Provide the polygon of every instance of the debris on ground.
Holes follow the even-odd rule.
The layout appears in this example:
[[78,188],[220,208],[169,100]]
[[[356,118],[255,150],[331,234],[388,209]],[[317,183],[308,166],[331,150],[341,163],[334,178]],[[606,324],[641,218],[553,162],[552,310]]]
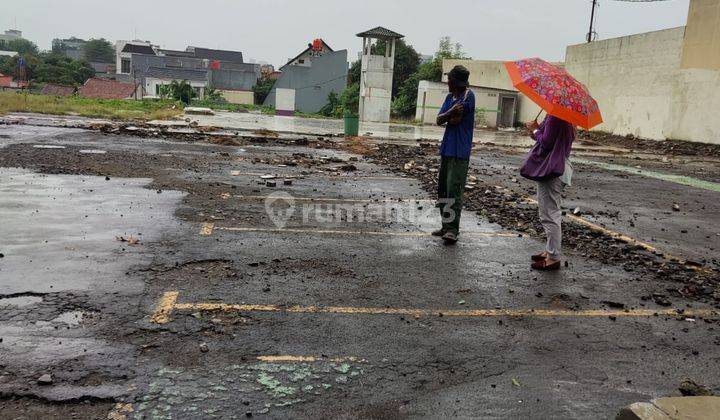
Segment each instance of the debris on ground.
[[43,374],[37,379],[37,383],[40,385],[50,385],[54,382],[52,376],[49,374]]
[[117,236],[115,237],[117,241],[129,243],[127,244],[131,245],[136,245],[140,244],[140,240],[131,235],[126,238],[123,236]]
[[707,387],[703,385],[697,383],[689,378],[685,378],[680,382],[679,390],[683,396],[714,396],[715,394]]
[[[563,225],[563,243],[568,249],[584,257],[592,257],[606,264],[619,266],[629,272],[637,273],[638,279],[653,278],[659,280],[670,280],[693,287],[686,289],[687,294],[681,294],[680,287],[673,293],[679,296],[707,299],[708,295],[702,293],[706,287],[716,287],[720,281],[720,272],[714,268],[699,268],[683,262],[667,259],[660,253],[654,253],[637,245],[581,224],[568,223]],[[518,187],[513,189],[491,184],[481,171],[470,175],[477,181],[465,192],[464,205],[467,210],[474,211],[492,223],[496,223],[506,228],[544,240],[543,233],[535,205],[529,205],[527,194]],[[413,147],[391,144],[380,144],[376,150],[368,154],[371,159],[388,167],[398,173],[414,177],[422,183],[426,191],[434,193],[436,188],[439,159],[437,155],[437,143],[421,143]],[[662,306],[671,306],[672,302],[667,295],[653,295],[652,300]],[[590,214],[589,210],[584,211],[578,207],[572,211],[578,214]]]

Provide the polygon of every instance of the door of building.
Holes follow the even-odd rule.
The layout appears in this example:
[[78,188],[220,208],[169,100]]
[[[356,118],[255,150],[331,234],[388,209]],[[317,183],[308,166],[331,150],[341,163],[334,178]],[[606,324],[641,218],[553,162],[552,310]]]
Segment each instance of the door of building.
[[498,119],[498,127],[513,127],[515,122],[516,106],[516,97],[511,95],[500,95],[499,102],[500,100],[500,115]]

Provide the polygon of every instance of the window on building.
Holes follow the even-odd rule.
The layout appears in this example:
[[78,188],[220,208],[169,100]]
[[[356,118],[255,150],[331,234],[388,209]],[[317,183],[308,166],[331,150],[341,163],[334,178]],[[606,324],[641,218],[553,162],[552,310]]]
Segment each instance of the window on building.
[[305,60],[304,59],[300,59],[298,60],[299,64],[304,64],[305,62]]
[[121,60],[121,73],[128,74],[130,73],[130,59],[124,58],[122,59]]

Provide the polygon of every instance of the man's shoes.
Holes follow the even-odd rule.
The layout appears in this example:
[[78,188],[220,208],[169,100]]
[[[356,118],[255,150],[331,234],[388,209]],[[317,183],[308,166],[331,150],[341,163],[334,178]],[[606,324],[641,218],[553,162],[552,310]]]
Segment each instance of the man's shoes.
[[444,236],[447,231],[443,228],[437,230],[432,232],[431,235],[433,236],[440,237]]
[[442,237],[446,244],[450,244],[448,245],[455,244],[458,240],[458,236],[456,233],[447,231]]

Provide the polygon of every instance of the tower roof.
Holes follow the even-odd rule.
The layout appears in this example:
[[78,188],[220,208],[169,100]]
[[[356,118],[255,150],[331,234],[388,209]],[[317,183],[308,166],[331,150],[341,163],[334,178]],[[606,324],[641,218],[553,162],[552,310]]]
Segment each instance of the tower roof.
[[405,36],[403,35],[380,26],[374,28],[357,34],[358,37],[371,38],[387,39],[402,38]]

